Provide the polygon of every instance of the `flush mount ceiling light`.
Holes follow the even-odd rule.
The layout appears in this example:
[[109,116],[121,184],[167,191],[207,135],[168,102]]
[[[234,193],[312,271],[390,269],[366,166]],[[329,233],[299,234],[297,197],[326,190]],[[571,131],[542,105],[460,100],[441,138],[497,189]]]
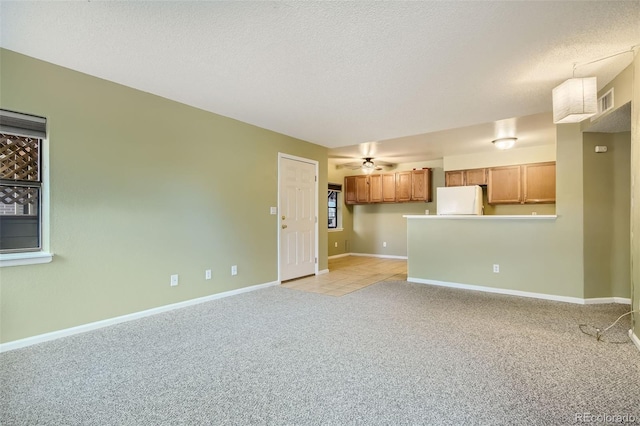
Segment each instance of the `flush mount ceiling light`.
[[497,139],[492,141],[496,148],[503,150],[511,148],[515,145],[517,138],[513,137],[509,137],[507,138],[503,138]]
[[553,115],[555,124],[566,123],[577,123],[595,115],[597,112],[597,84],[596,77],[587,77],[583,78],[570,78],[552,90],[553,105]]

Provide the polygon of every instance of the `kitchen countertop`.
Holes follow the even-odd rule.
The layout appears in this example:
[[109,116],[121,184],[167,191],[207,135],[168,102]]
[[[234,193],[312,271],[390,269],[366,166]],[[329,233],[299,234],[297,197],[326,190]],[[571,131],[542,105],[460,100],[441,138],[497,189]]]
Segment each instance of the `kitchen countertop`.
[[431,220],[433,219],[440,220],[444,219],[465,220],[553,220],[557,219],[558,215],[404,215],[402,216],[408,219],[427,219]]

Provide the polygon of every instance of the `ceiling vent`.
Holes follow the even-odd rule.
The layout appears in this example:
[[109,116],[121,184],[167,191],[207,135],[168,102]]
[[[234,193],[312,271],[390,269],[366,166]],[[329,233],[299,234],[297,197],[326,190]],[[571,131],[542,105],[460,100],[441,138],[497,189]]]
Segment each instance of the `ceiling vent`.
[[608,111],[612,110],[614,105],[614,89],[612,88],[604,94],[598,98],[597,103],[597,108],[598,110],[595,116],[591,117],[591,122],[597,119],[601,116]]

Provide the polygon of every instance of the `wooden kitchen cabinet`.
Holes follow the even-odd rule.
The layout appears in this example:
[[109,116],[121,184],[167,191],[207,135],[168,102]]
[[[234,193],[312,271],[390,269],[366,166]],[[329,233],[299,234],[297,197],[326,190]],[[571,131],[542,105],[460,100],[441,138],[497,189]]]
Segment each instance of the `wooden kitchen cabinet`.
[[396,173],[388,173],[386,174],[382,174],[382,202],[396,202]]
[[365,175],[355,177],[356,197],[356,203],[360,204],[369,202],[369,176]]
[[449,171],[445,172],[445,187],[460,186],[465,186],[465,170],[457,170],[455,171]]
[[378,174],[369,176],[369,201],[373,203],[383,202],[382,178],[382,175]]
[[487,185],[487,169],[483,168],[478,169],[474,169],[466,170],[465,173],[466,180],[465,181],[465,185]]
[[407,171],[405,172],[400,172],[396,173],[396,202],[404,202],[411,201],[412,183],[412,171]]
[[431,169],[422,169],[420,170],[413,170],[411,173],[411,201],[422,201],[429,202],[432,200],[431,179]]
[[345,177],[345,204],[385,203],[416,201],[432,201],[432,173],[431,168],[411,171],[392,173],[351,176]]
[[488,204],[521,204],[522,196],[521,166],[506,166],[504,167],[498,167],[490,168],[488,172]]
[[356,176],[346,176],[345,179],[345,204],[351,205],[356,203],[357,198],[356,195],[356,179],[355,181]]
[[528,164],[522,166],[523,186],[523,203],[554,203],[556,199],[556,166],[555,162]]
[[369,176],[369,202],[373,203],[390,202],[396,202],[396,175],[392,172],[387,174],[373,174]]
[[490,168],[488,174],[488,204],[514,204],[537,203],[555,203],[556,197],[556,162],[547,162],[512,166]]
[[457,170],[445,172],[445,186],[449,187],[452,186],[479,185],[487,185],[487,168],[481,168],[479,169]]
[[349,205],[354,204],[369,203],[369,176],[363,175],[361,176],[351,176],[345,177],[345,204]]

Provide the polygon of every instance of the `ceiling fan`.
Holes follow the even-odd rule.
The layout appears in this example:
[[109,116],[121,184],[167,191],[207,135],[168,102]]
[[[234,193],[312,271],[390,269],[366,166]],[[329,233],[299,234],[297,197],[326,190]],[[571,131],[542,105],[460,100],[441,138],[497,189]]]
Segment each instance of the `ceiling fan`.
[[393,167],[394,164],[386,162],[380,161],[374,162],[374,157],[362,157],[362,163],[355,163],[357,162],[343,164],[342,167],[349,168],[353,170],[361,169],[364,173],[369,174],[375,171],[383,170],[384,167]]

